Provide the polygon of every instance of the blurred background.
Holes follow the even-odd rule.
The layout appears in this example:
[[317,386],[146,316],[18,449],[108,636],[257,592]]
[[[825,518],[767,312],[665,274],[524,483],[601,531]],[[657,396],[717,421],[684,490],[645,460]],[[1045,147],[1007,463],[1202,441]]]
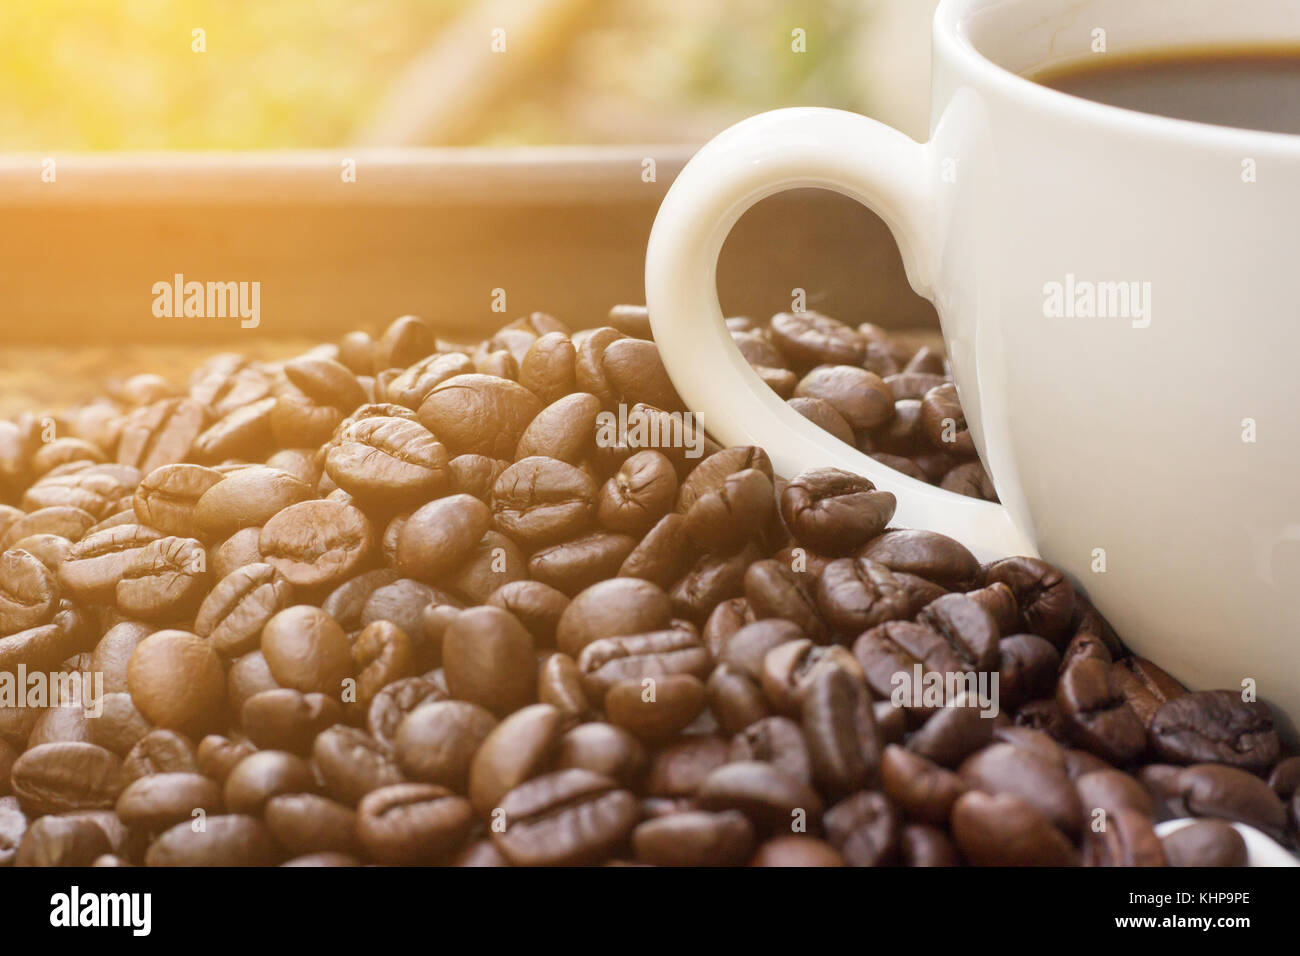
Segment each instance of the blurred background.
[[929,23],[935,0],[438,0],[2,0],[0,18],[0,149],[11,151],[193,150],[337,147],[341,146],[698,143],[752,112],[789,105],[833,106],[870,114],[923,139],[927,125]]

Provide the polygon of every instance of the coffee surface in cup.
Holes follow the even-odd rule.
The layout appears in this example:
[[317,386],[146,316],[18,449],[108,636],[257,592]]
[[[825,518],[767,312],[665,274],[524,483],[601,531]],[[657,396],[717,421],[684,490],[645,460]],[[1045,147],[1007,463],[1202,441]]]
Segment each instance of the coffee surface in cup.
[[1056,90],[1105,104],[1162,116],[1238,128],[1300,134],[1300,47],[1258,47],[1253,48],[1155,51],[1136,55],[1100,54],[1062,66],[1027,73],[1032,80]]

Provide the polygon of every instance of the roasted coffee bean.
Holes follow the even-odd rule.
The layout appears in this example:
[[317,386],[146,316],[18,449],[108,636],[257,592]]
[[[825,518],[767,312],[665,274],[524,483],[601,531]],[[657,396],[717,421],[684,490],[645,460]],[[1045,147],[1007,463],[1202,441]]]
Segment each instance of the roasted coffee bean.
[[861,791],[841,801],[827,811],[824,820],[828,840],[849,866],[864,867],[891,865],[897,857],[901,824],[897,811],[883,794],[870,791]]
[[706,692],[702,680],[690,674],[668,674],[663,677],[622,680],[610,687],[604,698],[604,708],[610,722],[629,731],[646,742],[662,742],[685,730],[700,714],[706,704]]
[[1057,569],[1039,560],[1025,557],[1013,557],[996,562],[987,569],[986,578],[988,584],[1003,583],[1010,587],[1025,626],[1030,632],[1057,644],[1062,641],[1075,612],[1075,592],[1068,579]]
[[1145,658],[1129,657],[1113,663],[1112,672],[1127,702],[1145,726],[1149,727],[1155,714],[1163,704],[1176,697],[1182,696],[1187,691],[1176,680]]
[[[415,652],[410,639],[402,629],[389,621],[381,620],[367,625],[357,636],[352,646],[352,656],[356,674],[355,700],[349,702],[353,710],[365,713],[376,694],[394,680],[412,676],[417,669]],[[431,658],[424,663],[433,663]]]
[[[920,401],[920,421],[923,432],[933,446],[953,455],[970,456],[975,455],[975,447],[954,384],[944,382],[928,390]],[[914,368],[907,371],[921,371]]]
[[[475,369],[472,360],[459,352],[428,355],[412,363],[388,382],[386,390],[387,400],[410,410],[418,410],[423,401],[437,385],[455,376],[472,373]],[[415,415],[399,415],[414,420]]]
[[332,440],[324,462],[325,471],[336,484],[360,501],[395,509],[404,505],[425,501],[442,493],[450,483],[449,458],[446,450],[433,433],[417,422],[397,417],[369,417],[348,425]]
[[1248,865],[1248,851],[1244,840],[1234,827],[1211,819],[1191,823],[1161,838],[1165,857],[1171,867],[1240,867]]
[[1128,809],[1154,818],[1155,808],[1150,794],[1134,777],[1113,769],[1101,769],[1078,776],[1075,782],[1085,816],[1089,816],[1099,809],[1111,814],[1120,809]]
[[1290,756],[1279,761],[1273,769],[1268,778],[1268,783],[1271,789],[1283,800],[1287,800],[1300,791],[1300,756]]
[[237,656],[259,647],[262,630],[274,616],[292,605],[292,587],[284,576],[271,565],[264,563],[244,565],[221,579],[208,593],[199,608],[195,620],[195,632],[210,641],[219,654]]
[[370,735],[383,748],[393,750],[396,746],[396,735],[403,719],[424,703],[431,703],[446,699],[445,689],[426,677],[411,677],[395,681],[383,688],[372,700],[367,714],[366,727]]
[[103,829],[90,819],[82,817],[45,816],[33,821],[23,834],[14,856],[13,865],[29,867],[52,867],[87,866],[100,856],[110,851],[109,841]]
[[310,768],[303,758],[284,751],[262,750],[246,757],[232,768],[224,783],[223,796],[226,807],[232,812],[260,815],[267,800],[280,794],[315,790],[315,782]]
[[515,865],[580,865],[596,863],[608,858],[625,843],[638,820],[639,810],[636,798],[629,791],[620,789],[609,778],[580,769],[567,769],[531,780],[516,787],[504,796],[500,806],[506,825],[504,831],[493,830],[491,836],[498,849]]
[[889,388],[879,376],[858,366],[846,365],[821,365],[808,372],[799,382],[795,390],[795,396],[821,399],[835,408],[855,432],[873,429],[887,422],[894,415],[894,398]]
[[998,669],[1001,707],[1014,710],[1027,701],[1037,699],[1052,693],[1060,664],[1060,655],[1052,644],[1043,638],[1030,634],[1012,634],[998,642]]
[[286,362],[283,367],[286,376],[290,382],[318,404],[333,406],[345,412],[350,412],[366,401],[366,395],[353,372],[340,362],[326,358],[311,356],[304,356]]
[[163,465],[180,462],[187,456],[194,441],[207,424],[207,413],[200,402],[184,398],[165,398],[134,410],[125,417],[117,447],[117,462],[138,467],[142,473],[148,474]]
[[123,760],[123,779],[126,784],[153,774],[199,772],[195,747],[188,738],[174,731],[159,729],[151,731],[134,744]]
[[926,624],[940,636],[968,670],[987,671],[997,667],[999,650],[999,632],[991,616],[976,602],[961,594],[947,594],[937,598],[922,608],[917,617],[918,622]]
[[98,701],[98,714],[87,721],[90,741],[124,757],[135,744],[153,729],[148,721],[136,708],[129,693],[104,694]]
[[19,805],[17,798],[10,796],[0,796],[0,867],[11,866],[28,825],[27,819]]
[[635,788],[644,776],[648,760],[646,749],[637,738],[621,728],[602,722],[590,722],[576,726],[561,737],[555,750],[553,761],[556,769],[580,768],[606,776],[630,788]]
[[541,703],[549,704],[569,716],[577,718],[585,717],[591,709],[583,684],[582,673],[573,658],[564,653],[554,653],[546,656],[538,672],[538,698]]
[[274,442],[269,421],[277,400],[272,397],[266,397],[231,410],[214,422],[194,439],[190,452],[200,463],[214,464],[233,459],[258,460],[265,458]]
[[1151,817],[1125,808],[1108,816],[1104,830],[1085,829],[1083,840],[1083,866],[1161,867],[1167,865],[1166,856],[1161,840],[1156,834]]
[[498,608],[485,606],[464,611],[452,621],[443,638],[443,663],[451,696],[479,704],[498,714],[506,714],[535,700],[537,669],[533,638],[514,617]]
[[278,612],[268,620],[262,631],[261,649],[271,673],[278,684],[306,693],[320,693],[337,699],[342,691],[343,681],[353,676],[354,668],[349,641],[340,626],[321,609],[306,605],[297,605]]
[[528,571],[534,578],[552,586],[568,595],[573,595],[605,578],[613,577],[636,546],[636,540],[629,536],[604,532],[596,532],[575,539],[548,546],[534,553],[528,561]]
[[811,829],[819,824],[824,804],[809,784],[781,770],[773,764],[753,761],[731,762],[715,770],[701,783],[696,796],[701,807],[708,810],[740,809],[763,833],[789,832],[795,824],[802,823]]
[[712,453],[702,461],[696,463],[681,483],[677,504],[677,511],[684,514],[703,496],[721,489],[729,475],[749,469],[757,469],[770,479],[774,477],[770,460],[764,451],[754,446],[736,446]]
[[1165,761],[1183,764],[1217,762],[1259,773],[1266,772],[1278,761],[1281,746],[1268,706],[1261,702],[1247,702],[1234,690],[1186,693],[1163,704],[1155,713],[1150,722],[1150,736],[1155,753]]
[[580,592],[568,603],[560,617],[556,630],[556,643],[560,650],[573,657],[579,655],[586,646],[599,639],[647,632],[667,628],[672,618],[672,603],[662,589],[648,582],[632,578],[614,578],[594,585]]
[[96,645],[92,654],[90,670],[94,673],[103,673],[104,691],[110,693],[128,690],[127,674],[129,659],[136,646],[154,630],[150,626],[136,622],[123,622],[108,629]]
[[1042,750],[1005,743],[996,743],[977,752],[962,763],[958,773],[969,788],[995,794],[1012,793],[1022,797],[1042,813],[1061,831],[1070,835],[1079,834],[1084,811],[1074,783],[1067,775],[1062,754],[1053,743],[1051,750]]
[[644,403],[672,411],[684,411],[685,407],[672,384],[655,343],[635,338],[621,338],[610,343],[602,353],[601,364],[606,382],[629,404]]
[[672,509],[678,487],[677,475],[670,461],[658,451],[648,450],[635,453],[622,463],[618,470],[600,489],[597,514],[601,525],[611,531],[635,536],[644,534]]
[[227,701],[231,714],[242,713],[243,705],[254,695],[269,690],[277,689],[281,686],[276,680],[272,673],[265,657],[260,649],[241,656],[232,661],[227,672]]
[[249,755],[255,752],[257,748],[247,739],[232,739],[219,735],[208,735],[201,740],[196,753],[196,759],[200,772],[223,784],[233,767]]
[[661,866],[716,866],[741,865],[751,857],[755,843],[754,828],[744,815],[734,810],[717,813],[693,812],[669,815],[637,825],[632,838],[635,855],[643,862]]
[[801,697],[803,735],[808,745],[814,779],[822,792],[835,796],[848,794],[869,785],[877,777],[880,760],[880,749],[871,702],[861,677],[842,668],[825,668],[816,672]]
[[511,462],[480,455],[462,455],[452,459],[448,465],[451,478],[450,491],[455,494],[465,494],[486,501],[490,498],[491,490],[500,474],[509,466]]
[[489,732],[475,753],[469,766],[468,793],[473,809],[482,817],[489,817],[506,794],[540,772],[555,752],[565,725],[565,718],[559,710],[546,704],[536,704],[516,711]]
[[335,587],[344,580],[360,571],[376,550],[375,531],[364,514],[353,506],[329,500],[299,502],[279,511],[263,525],[259,538],[259,547],[265,561],[273,566],[297,588],[318,591]]
[[1006,635],[1014,634],[1020,619],[1019,610],[1015,596],[1010,587],[1001,582],[993,582],[984,587],[967,592],[967,596],[984,608],[994,620],[998,627],[999,633]]
[[1070,842],[1046,817],[1024,798],[1010,793],[992,795],[973,790],[958,798],[953,808],[951,822],[953,837],[964,856],[974,865],[1007,866],[1072,866],[1081,864],[1080,854]]
[[296,793],[276,795],[266,802],[264,816],[267,827],[278,844],[293,854],[358,854],[361,848],[357,835],[357,815],[355,811],[325,797],[310,793]]
[[659,679],[672,674],[689,674],[699,679],[707,677],[710,661],[709,656],[693,629],[673,628],[632,635],[602,638],[587,645],[577,659],[587,693],[594,702],[603,703],[606,693],[616,684],[625,680],[643,681],[647,679]]
[[753,563],[745,570],[743,581],[745,596],[757,619],[780,618],[795,623],[807,637],[815,641],[824,640],[824,628],[809,584],[779,561],[768,559]]
[[343,715],[342,709],[335,699],[319,693],[304,694],[291,688],[280,688],[261,692],[247,699],[241,710],[240,724],[257,748],[288,751],[299,755],[308,753],[317,734],[339,722]]
[[14,762],[10,777],[12,790],[26,812],[35,815],[112,807],[122,787],[120,759],[109,750],[86,742],[67,741],[35,745],[27,750]]
[[857,556],[878,562],[897,572],[913,574],[955,590],[967,590],[980,583],[981,573],[979,563],[964,546],[950,538],[934,532],[914,530],[896,530],[887,532],[870,541],[857,552]]
[[953,803],[967,790],[967,785],[957,774],[916,753],[895,745],[889,745],[884,750],[881,760],[881,780],[884,792],[910,819],[941,826],[947,824]]
[[883,379],[895,401],[914,400],[923,400],[932,389],[947,384],[944,375],[906,370],[895,374],[885,375]]
[[1142,780],[1158,801],[1163,801],[1171,815],[1216,817],[1246,823],[1271,835],[1276,839],[1285,839],[1286,811],[1282,802],[1262,780],[1246,771],[1223,764],[1195,764],[1164,775],[1163,786],[1149,775],[1160,765],[1144,768]]
[[529,347],[520,363],[518,382],[548,403],[560,399],[576,390],[575,367],[577,351],[571,339],[566,334],[556,331],[540,336]]
[[810,836],[784,835],[770,838],[760,845],[748,864],[752,867],[841,867],[846,864],[835,849],[822,840]]
[[902,865],[912,867],[952,867],[961,865],[961,857],[955,845],[945,831],[926,824],[907,824],[901,828],[899,843],[900,861]]
[[627,556],[617,572],[620,577],[631,577],[650,581],[664,588],[671,587],[698,558],[698,550],[685,532],[685,519],[681,514],[667,514],[657,522]]
[[212,554],[211,569],[214,578],[219,580],[225,577],[243,565],[263,562],[263,558],[260,546],[260,527],[250,527],[236,532],[218,545]]
[[338,408],[317,403],[294,387],[288,386],[275,398],[269,414],[269,427],[274,441],[282,445],[296,442],[315,445],[329,442],[343,415]]
[[597,396],[605,408],[611,408],[619,401],[619,396],[606,377],[602,362],[604,351],[614,341],[624,338],[622,333],[612,327],[602,327],[593,330],[583,338],[580,344],[576,343],[577,351],[574,366],[575,381],[578,388],[583,391]]
[[430,502],[417,510],[403,526],[398,537],[397,567],[404,574],[423,581],[434,581],[463,564],[488,529],[492,513],[483,502],[468,495],[458,494]]
[[666,798],[680,798],[694,795],[708,775],[729,761],[729,745],[726,739],[715,735],[684,736],[680,741],[665,745],[653,753],[644,786],[645,792],[652,796]]
[[465,558],[462,566],[449,581],[450,590],[470,605],[485,604],[488,596],[504,584],[527,579],[528,575],[526,557],[509,537],[495,530],[488,530]]
[[822,399],[804,396],[789,397],[787,404],[801,415],[825,431],[849,445],[854,445],[854,436],[852,428],[835,407]]
[[217,814],[223,810],[223,796],[221,787],[211,779],[198,773],[159,773],[138,779],[127,786],[119,796],[114,809],[124,824],[157,834],[182,821],[191,821],[198,815],[194,811],[201,811],[205,814]]
[[63,588],[79,601],[90,603],[112,603],[118,583],[125,575],[139,553],[161,537],[158,532],[144,526],[128,524],[90,533],[72,546],[65,561],[59,566],[58,579]]
[[1062,673],[1056,692],[1056,698],[1069,736],[1082,748],[1113,764],[1121,765],[1136,759],[1146,747],[1147,739],[1145,728],[1127,703],[1112,675],[1108,662],[1092,658],[1078,660]]
[[729,762],[758,761],[771,764],[790,776],[806,783],[813,780],[813,768],[808,745],[798,723],[784,717],[774,716],[761,719],[747,726],[733,737],[729,753]]
[[570,602],[568,597],[554,588],[537,581],[515,581],[501,586],[489,595],[486,603],[509,612],[524,625],[539,646],[553,646],[556,642],[556,633],[561,619]]
[[730,636],[714,656],[740,673],[759,683],[763,679],[764,663],[768,653],[779,646],[804,640],[804,633],[802,628],[790,621],[777,618],[767,618],[741,627]]
[[342,725],[337,725],[317,735],[312,747],[312,762],[324,785],[328,795],[349,806],[356,806],[365,795],[375,790],[405,781],[400,767],[379,742],[362,730]]
[[907,741],[907,748],[945,767],[954,768],[967,756],[986,746],[993,738],[994,722],[978,702],[964,695],[959,695],[933,714]]
[[149,635],[138,643],[131,655],[127,670],[127,683],[134,705],[153,725],[196,737],[220,724],[226,700],[226,673],[215,650],[209,642],[193,634],[178,630],[162,630]]
[[43,744],[59,742],[91,742],[90,721],[83,707],[79,705],[62,705],[51,707],[41,712],[33,724],[26,741],[29,748]]
[[398,726],[394,740],[395,754],[407,777],[414,781],[439,784],[457,792],[465,792],[468,782],[470,765],[479,747],[497,725],[497,720],[489,711],[475,704],[464,701],[437,701],[420,705],[406,715]]
[[278,851],[270,834],[262,822],[254,817],[240,814],[208,816],[203,830],[194,830],[191,820],[175,824],[150,845],[145,857],[146,866],[269,866],[277,862]]
[[592,478],[580,469],[554,458],[535,456],[523,459],[504,471],[495,484],[492,495],[493,518],[497,528],[531,549],[573,538],[585,530],[595,519],[597,487]]
[[861,365],[866,355],[866,340],[855,330],[833,319],[815,312],[780,313],[772,318],[770,328],[772,339],[777,348],[798,367],[807,368],[823,364]]
[[197,503],[208,490],[224,478],[220,473],[204,466],[178,463],[163,466],[148,473],[136,488],[133,502],[135,513],[140,522],[165,534],[194,538],[199,532],[196,515]]
[[714,668],[706,684],[706,694],[710,710],[723,730],[728,733],[737,733],[759,720],[769,715],[766,699],[757,681],[722,664]]
[[24,550],[10,549],[0,554],[0,632],[8,634],[47,623],[55,612],[60,594],[56,577],[38,558]]
[[803,697],[819,673],[831,669],[844,670],[856,679],[863,679],[862,670],[853,656],[844,648],[837,645],[819,646],[807,640],[800,640],[776,646],[764,656],[760,682],[764,692],[774,710],[794,717],[800,713]]
[[927,701],[923,695],[918,701],[913,693],[902,697],[902,704],[915,713],[927,714],[947,702],[946,688],[948,683],[945,675],[963,673],[968,667],[953,647],[928,625],[905,621],[889,621],[868,630],[853,644],[853,655],[859,663],[869,686],[878,697],[892,699],[900,685],[900,675],[910,679],[919,665],[924,672],[939,675],[937,701]]
[[590,455],[593,447],[597,418],[601,411],[600,401],[595,395],[579,392],[559,398],[541,410],[524,431],[515,450],[514,457],[518,462],[532,456],[544,456],[573,465],[579,464]]
[[697,497],[685,515],[685,529],[688,536],[701,547],[710,550],[727,550],[739,546],[765,525],[774,507],[772,483],[764,473],[757,469],[746,469],[726,476],[720,488]]
[[230,473],[209,487],[197,500],[193,512],[194,521],[205,540],[213,541],[228,537],[245,528],[260,527],[277,514],[290,506],[308,501],[315,496],[310,485],[285,471],[263,466],[249,466]]
[[542,409],[541,401],[529,390],[507,379],[481,374],[456,375],[436,385],[425,398],[418,411],[420,422],[442,441],[454,455],[471,453],[509,459],[514,457],[515,448],[525,428]]
[[865,631],[887,621],[914,617],[923,607],[944,593],[942,588],[914,575],[892,572],[888,567],[866,559],[844,558],[829,562],[818,577],[815,592],[818,609],[834,633],[848,637],[856,637]]
[[196,539],[167,537],[156,540],[133,552],[131,559],[115,589],[116,606],[126,615],[157,624],[175,622],[192,617],[210,586],[206,551]]

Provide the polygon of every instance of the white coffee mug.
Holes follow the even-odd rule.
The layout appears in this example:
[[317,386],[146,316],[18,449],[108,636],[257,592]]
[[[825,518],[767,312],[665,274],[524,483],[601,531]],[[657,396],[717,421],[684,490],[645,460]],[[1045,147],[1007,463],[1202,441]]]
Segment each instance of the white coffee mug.
[[[1283,731],[1293,736],[1300,704],[1300,136],[1218,127],[1133,112],[1065,95],[1017,75],[1051,64],[1170,48],[1300,44],[1300,3],[1288,0],[943,0],[934,22],[931,139],[923,145],[866,117],[824,109],[785,109],[745,120],[707,144],[686,167],[663,200],[646,255],[646,296],[654,332],[675,387],[720,442],[763,445],[782,475],[827,465],[859,472],[899,497],[894,525],[931,529],[956,537],[983,559],[1035,553],[1070,573],[1136,653],[1152,658],[1191,688],[1244,688],[1275,705]],[[912,286],[937,306],[963,409],[1003,505],[962,498],[901,475],[815,427],[764,386],[730,340],[716,297],[716,259],[729,229],[751,204],[783,189],[812,186],[834,189],[867,204],[893,229]],[[1085,284],[1100,295],[1106,317],[1081,317]]]

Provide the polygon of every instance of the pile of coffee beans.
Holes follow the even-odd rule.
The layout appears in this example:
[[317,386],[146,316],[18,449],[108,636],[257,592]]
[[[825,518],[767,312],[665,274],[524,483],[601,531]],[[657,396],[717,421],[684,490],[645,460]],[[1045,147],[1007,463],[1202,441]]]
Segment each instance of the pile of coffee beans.
[[763,325],[743,316],[727,319],[732,337],[747,361],[763,380],[794,409],[826,431],[882,463],[913,478],[971,497],[997,501],[991,480],[980,463],[960,405],[949,364],[940,350],[928,346],[914,347],[870,322],[853,327],[816,312],[780,313]]
[[[644,308],[619,306],[605,328],[577,332],[536,313],[469,347],[446,342],[413,316],[275,364],[217,355],[183,389],[158,376],[133,377],[111,397],[59,413],[0,422],[0,762],[0,865],[546,865],[624,863],[676,865],[1242,864],[1246,847],[1228,821],[1242,821],[1293,845],[1300,806],[1300,757],[1286,755],[1266,707],[1232,691],[1188,692],[1152,662],[1134,657],[1065,576],[1039,560],[1015,557],[982,566],[961,543],[938,534],[890,527],[896,500],[859,476],[828,469],[778,477],[762,448],[720,448],[692,426],[653,345]],[[805,315],[736,330],[749,356],[806,411],[880,454],[907,452],[946,477],[976,460],[930,440],[932,419],[961,416],[934,353],[903,354],[884,337]],[[1173,815],[1201,820],[1161,840],[1152,826]]]

